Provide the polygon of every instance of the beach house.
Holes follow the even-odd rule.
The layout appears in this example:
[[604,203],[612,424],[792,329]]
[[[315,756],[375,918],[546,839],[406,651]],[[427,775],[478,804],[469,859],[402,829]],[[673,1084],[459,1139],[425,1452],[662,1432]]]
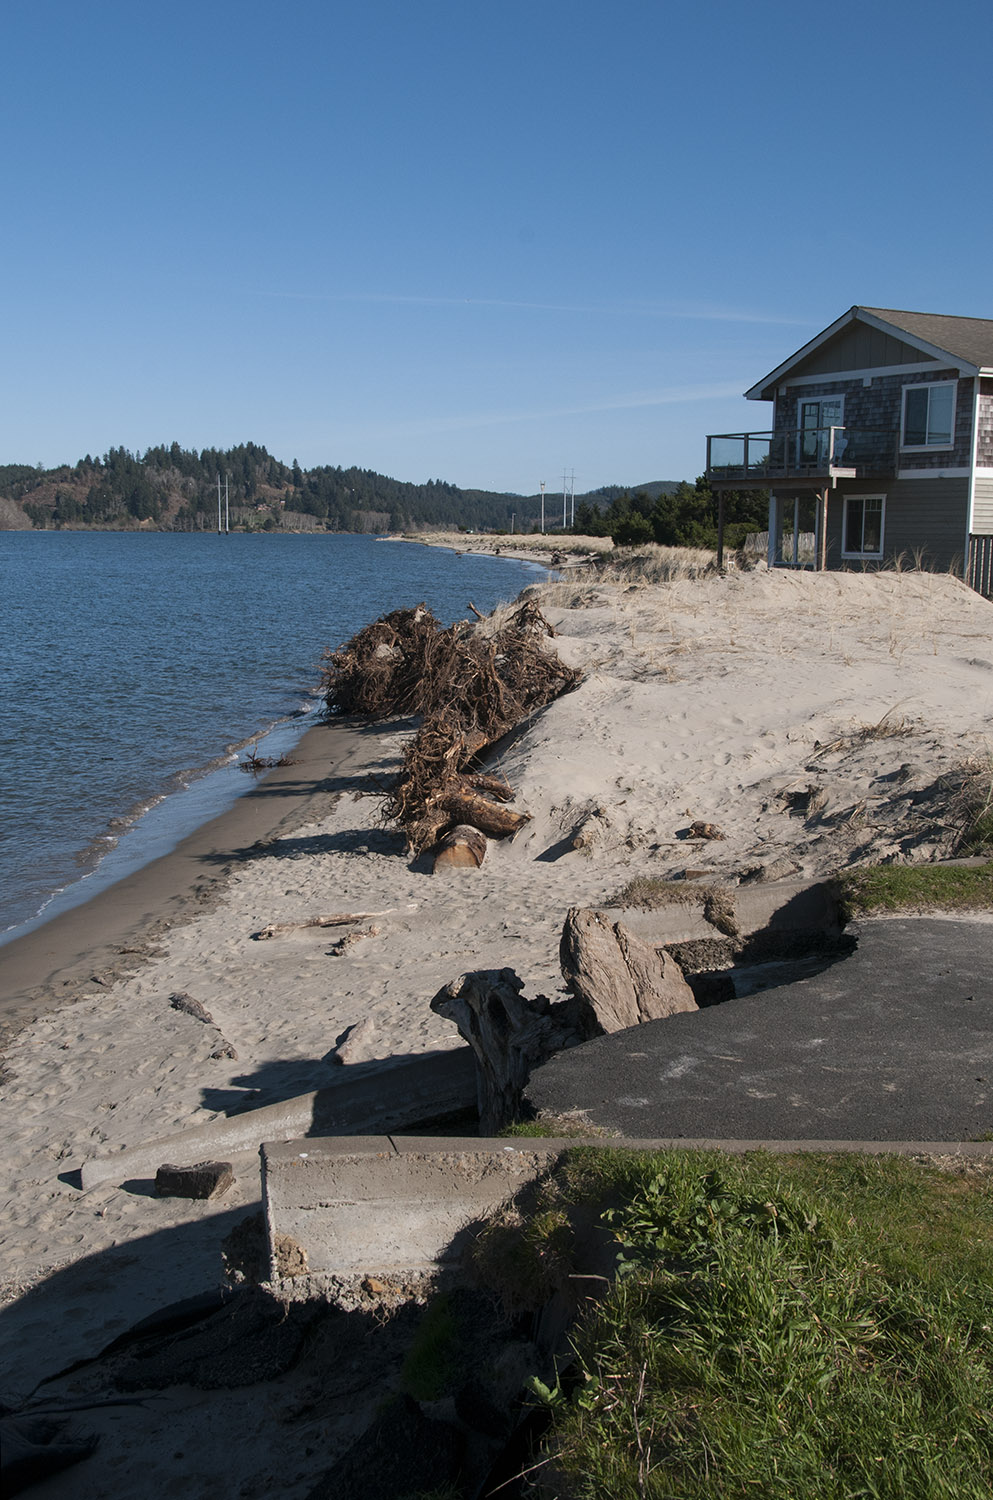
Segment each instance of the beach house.
[[987,596],[993,595],[993,320],[854,306],[744,393],[747,399],[773,403],[772,419],[763,431],[708,436],[706,478],[720,499],[730,489],[769,488],[769,565],[824,569],[888,565],[899,559],[933,569],[960,568],[969,582]]

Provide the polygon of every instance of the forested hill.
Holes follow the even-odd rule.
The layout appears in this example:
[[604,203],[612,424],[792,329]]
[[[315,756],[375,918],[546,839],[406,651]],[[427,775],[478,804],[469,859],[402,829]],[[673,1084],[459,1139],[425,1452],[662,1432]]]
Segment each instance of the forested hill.
[[[88,455],[73,465],[48,470],[22,465],[0,466],[0,530],[22,527],[191,530],[217,527],[217,478],[227,483],[231,525],[240,529],[283,529],[381,532],[422,527],[506,530],[532,528],[539,516],[540,498],[465,489],[439,480],[420,485],[395,480],[369,470],[324,466],[308,470],[276,460],[265,448],[249,442],[227,450],[187,451],[175,443],[138,454],[119,447],[96,459]],[[600,509],[622,491],[612,486],[575,499]],[[550,494],[545,505],[549,526],[554,525],[558,501]],[[659,482],[636,487],[644,492],[675,488],[675,483]]]

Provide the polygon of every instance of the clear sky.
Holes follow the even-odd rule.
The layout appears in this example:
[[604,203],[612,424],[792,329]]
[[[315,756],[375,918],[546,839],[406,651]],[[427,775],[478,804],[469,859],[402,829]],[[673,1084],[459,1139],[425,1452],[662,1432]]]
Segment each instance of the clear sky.
[[770,410],[740,393],[854,303],[993,318],[993,6],[986,0],[839,0],[830,8],[779,0],[290,0],[6,0],[1,12],[4,231],[0,244],[0,462],[55,463],[173,441],[191,449],[255,440],[288,463],[358,465],[401,478],[530,493],[574,470],[577,493],[607,483],[694,477],[704,466],[706,433],[764,428]]

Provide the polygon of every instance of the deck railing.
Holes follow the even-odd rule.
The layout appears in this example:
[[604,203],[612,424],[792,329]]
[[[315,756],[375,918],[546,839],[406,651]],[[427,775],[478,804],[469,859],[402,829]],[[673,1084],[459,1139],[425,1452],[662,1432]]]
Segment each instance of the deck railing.
[[832,426],[734,434],[709,435],[707,441],[707,479],[724,481],[828,477],[832,475],[857,477],[888,476],[896,473],[898,433],[892,432]]

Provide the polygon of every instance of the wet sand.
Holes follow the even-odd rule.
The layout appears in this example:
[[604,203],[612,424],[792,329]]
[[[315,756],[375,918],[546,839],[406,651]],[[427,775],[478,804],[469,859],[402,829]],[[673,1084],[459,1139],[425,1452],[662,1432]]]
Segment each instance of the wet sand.
[[156,940],[175,925],[193,920],[208,904],[235,868],[269,843],[327,815],[342,791],[354,786],[378,764],[381,747],[373,729],[361,724],[323,723],[309,729],[290,753],[291,764],[269,770],[228,810],[196,829],[168,853],[0,948],[0,1041],[6,1043],[19,1029],[49,1009],[111,984],[143,962]]

